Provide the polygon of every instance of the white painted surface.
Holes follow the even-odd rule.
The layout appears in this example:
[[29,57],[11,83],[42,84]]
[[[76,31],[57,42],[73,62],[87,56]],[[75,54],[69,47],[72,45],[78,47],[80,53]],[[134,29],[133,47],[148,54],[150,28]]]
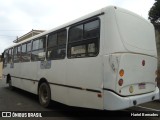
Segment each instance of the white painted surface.
[[120,95],[115,94],[112,92],[108,91],[104,91],[104,109],[109,110],[119,110],[127,108],[134,106],[133,103],[134,99],[135,100],[137,101],[137,105],[148,102],[152,101],[152,97],[155,96],[155,100],[158,99],[159,99],[159,89],[158,86],[154,92],[140,95],[133,96],[123,97],[118,96]]

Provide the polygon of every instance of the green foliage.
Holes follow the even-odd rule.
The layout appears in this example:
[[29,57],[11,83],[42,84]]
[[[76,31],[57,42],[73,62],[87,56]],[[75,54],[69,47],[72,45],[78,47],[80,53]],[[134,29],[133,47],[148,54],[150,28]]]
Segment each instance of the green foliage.
[[151,23],[153,23],[155,25],[160,25],[160,0],[155,0],[155,2],[151,8],[149,12],[149,18],[147,19],[150,19]]

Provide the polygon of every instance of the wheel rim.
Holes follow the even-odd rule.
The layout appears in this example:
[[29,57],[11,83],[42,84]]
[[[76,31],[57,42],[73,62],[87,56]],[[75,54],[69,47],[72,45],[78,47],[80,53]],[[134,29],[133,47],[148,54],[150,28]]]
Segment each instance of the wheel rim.
[[40,95],[42,102],[42,103],[46,103],[48,100],[48,91],[46,87],[47,86],[42,85],[44,86],[41,86],[40,93],[41,97]]

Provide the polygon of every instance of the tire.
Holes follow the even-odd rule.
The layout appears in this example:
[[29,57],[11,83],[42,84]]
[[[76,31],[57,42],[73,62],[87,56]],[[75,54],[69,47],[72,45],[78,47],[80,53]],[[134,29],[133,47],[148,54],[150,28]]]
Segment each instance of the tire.
[[10,79],[8,83],[9,85],[9,89],[12,90],[15,88],[12,86],[12,81]]
[[49,85],[47,83],[43,83],[41,84],[40,84],[38,92],[39,97],[39,101],[42,106],[46,108],[47,106],[48,108],[51,100],[51,93]]

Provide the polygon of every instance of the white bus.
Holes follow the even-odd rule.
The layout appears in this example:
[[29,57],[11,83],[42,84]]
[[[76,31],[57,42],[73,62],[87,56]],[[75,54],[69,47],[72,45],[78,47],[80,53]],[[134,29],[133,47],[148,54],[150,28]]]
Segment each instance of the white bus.
[[68,23],[48,31],[42,33],[19,43],[4,50],[4,55],[3,78],[9,85],[11,87],[13,86],[38,95],[41,106],[47,107],[52,99],[53,100],[70,106],[76,106],[80,107],[107,110],[119,110],[131,107],[143,103],[159,99],[159,90],[157,86],[157,77],[156,73],[157,69],[157,55],[154,29],[153,25],[141,17],[133,13],[115,6],[111,6],[104,8]]

